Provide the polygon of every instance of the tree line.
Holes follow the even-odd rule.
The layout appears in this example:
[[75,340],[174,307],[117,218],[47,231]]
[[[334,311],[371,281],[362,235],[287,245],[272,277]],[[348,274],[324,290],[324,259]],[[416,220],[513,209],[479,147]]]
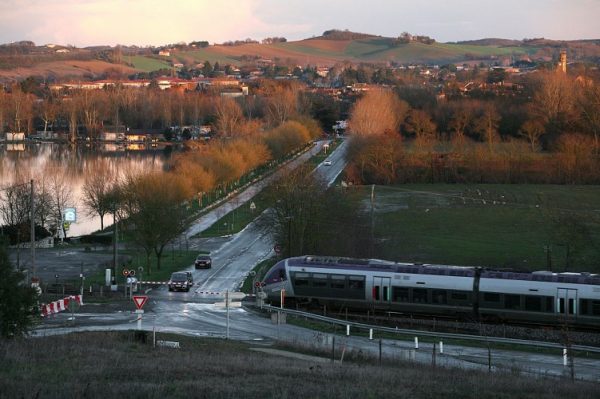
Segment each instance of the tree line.
[[348,130],[353,137],[349,152],[350,165],[347,171],[349,179],[357,183],[371,183],[388,184],[402,182],[481,182],[600,183],[599,153],[600,149],[600,87],[587,80],[576,80],[560,73],[548,72],[538,74],[534,85],[529,92],[531,100],[527,101],[511,98],[476,99],[458,98],[432,104],[421,104],[403,96],[402,91],[386,90],[370,90],[356,102],[351,110]]

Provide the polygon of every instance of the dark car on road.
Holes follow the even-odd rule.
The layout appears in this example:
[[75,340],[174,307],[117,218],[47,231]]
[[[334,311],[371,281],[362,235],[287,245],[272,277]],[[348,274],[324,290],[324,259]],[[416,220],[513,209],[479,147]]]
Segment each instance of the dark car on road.
[[177,290],[189,292],[190,289],[193,285],[193,278],[191,272],[173,272],[168,283],[168,287],[169,291],[175,291]]
[[198,269],[204,268],[206,269],[211,268],[212,264],[212,260],[210,256],[208,255],[198,255],[195,261],[195,268]]

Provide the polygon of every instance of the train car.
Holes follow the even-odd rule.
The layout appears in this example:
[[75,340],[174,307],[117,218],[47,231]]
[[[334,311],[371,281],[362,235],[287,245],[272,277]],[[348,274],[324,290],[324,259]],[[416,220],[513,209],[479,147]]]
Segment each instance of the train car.
[[600,327],[600,275],[585,273],[555,273],[542,271],[529,273],[498,271],[477,267],[399,263],[373,259],[359,259],[313,256],[304,256],[281,260],[266,273],[263,283],[263,290],[271,301],[278,302],[281,290],[285,290],[285,297],[298,302],[311,302],[330,306],[360,309],[386,310],[412,313],[466,316],[475,318],[540,323],[559,323],[567,321],[571,324]]

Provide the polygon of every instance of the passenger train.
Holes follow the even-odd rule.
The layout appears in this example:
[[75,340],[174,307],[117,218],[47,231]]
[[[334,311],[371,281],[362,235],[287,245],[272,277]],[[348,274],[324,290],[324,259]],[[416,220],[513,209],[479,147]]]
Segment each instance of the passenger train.
[[281,260],[268,271],[262,283],[263,290],[271,302],[279,303],[281,290],[285,290],[285,298],[300,302],[315,302],[322,305],[427,314],[474,316],[477,320],[481,319],[555,324],[567,322],[576,325],[600,327],[600,275],[585,273],[556,273],[544,271],[525,273],[489,270],[485,268],[439,265],[399,263],[384,260],[312,256],[303,256]]

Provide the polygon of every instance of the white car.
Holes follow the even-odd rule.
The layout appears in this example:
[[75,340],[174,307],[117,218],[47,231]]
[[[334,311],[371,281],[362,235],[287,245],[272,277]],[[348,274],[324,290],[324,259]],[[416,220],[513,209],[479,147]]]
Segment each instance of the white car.
[[329,160],[325,160],[323,163],[324,166],[331,166],[332,164],[333,163]]

